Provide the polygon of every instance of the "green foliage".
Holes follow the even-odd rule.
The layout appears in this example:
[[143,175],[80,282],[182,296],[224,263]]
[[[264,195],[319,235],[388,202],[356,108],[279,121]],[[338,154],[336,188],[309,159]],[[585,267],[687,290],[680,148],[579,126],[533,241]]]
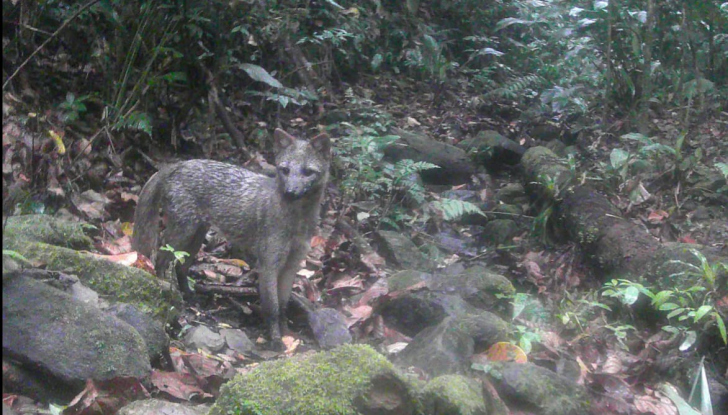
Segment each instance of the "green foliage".
[[177,263],[183,264],[187,258],[185,257],[189,257],[190,253],[183,251],[178,251],[168,244],[163,247],[160,247],[160,250],[170,252],[173,254],[174,258],[174,262]]
[[345,128],[347,132],[341,136],[335,149],[337,156],[336,160],[341,178],[341,188],[346,198],[354,203],[361,201],[376,202],[376,205],[359,218],[375,217],[396,228],[412,218],[402,204],[406,199],[422,205],[425,201],[425,190],[418,181],[417,174],[422,171],[439,167],[430,163],[401,160],[394,164],[387,164],[382,162],[384,148],[400,137],[393,135],[382,135],[373,127],[357,126],[347,123],[341,123],[341,127]]
[[7,256],[11,258],[25,263],[29,263],[30,261],[21,254],[16,251],[12,250],[2,249],[2,254],[3,256]]
[[84,102],[90,97],[87,95],[77,97],[74,93],[68,92],[65,100],[59,104],[59,108],[63,111],[63,119],[68,122],[73,122],[78,120],[87,110],[87,108]]
[[412,48],[405,51],[405,66],[415,68],[425,75],[425,78],[429,78],[442,83],[447,78],[448,74],[458,67],[457,63],[448,60],[445,56],[445,52],[444,43],[437,41],[432,35],[424,34],[422,40],[421,45],[417,44]]
[[572,298],[572,294],[565,292],[565,295],[561,302],[557,316],[564,326],[571,329],[578,328],[580,332],[584,332],[588,321],[596,317],[598,313],[605,310],[610,312],[612,308],[596,300],[596,293],[585,293],[583,298]]
[[[173,276],[176,271],[176,264],[183,264],[190,255],[188,252],[175,250],[175,248],[168,244],[160,248],[159,247],[160,251],[166,251],[172,253],[174,258],[173,261],[170,262],[167,270],[155,270],[158,274],[166,272],[171,273]],[[195,282],[190,276],[187,276],[187,282],[190,290],[194,292]]]
[[524,352],[527,355],[531,353],[533,342],[541,342],[541,337],[538,331],[527,327],[523,325],[514,325],[515,331],[516,329],[517,344]]
[[536,96],[532,89],[542,83],[542,79],[537,75],[525,75],[510,80],[498,87],[488,92],[485,96],[486,99],[495,99],[499,98],[508,99],[517,99],[521,96]]
[[702,149],[698,148],[692,155],[685,157],[682,152],[685,135],[679,136],[673,146],[664,145],[655,141],[651,138],[639,133],[630,133],[620,136],[622,140],[636,142],[639,147],[635,153],[622,148],[615,148],[611,150],[609,163],[600,162],[599,164],[604,178],[608,183],[615,187],[626,181],[630,175],[636,173],[636,171],[653,168],[652,166],[671,166],[675,174],[681,174],[692,168],[702,157]]
[[698,266],[682,261],[669,261],[686,267],[686,271],[668,276],[671,280],[678,276],[688,273],[701,278],[694,285],[686,288],[677,287],[657,292],[638,283],[623,279],[614,279],[604,284],[602,295],[609,298],[614,298],[618,300],[624,305],[630,306],[637,302],[642,294],[650,299],[652,307],[661,312],[665,312],[670,324],[663,326],[663,330],[675,333],[688,333],[692,338],[697,327],[707,321],[716,325],[724,342],[728,345],[728,339],[725,322],[713,305],[712,289],[714,285],[716,273],[720,270],[728,273],[728,267],[724,263],[709,264],[706,258],[698,250],[690,250],[702,264]]
[[485,213],[476,205],[470,202],[453,199],[444,198],[431,203],[433,207],[441,212],[444,220],[449,221],[458,219],[467,214],[476,214],[485,216]]
[[715,167],[719,170],[726,180],[728,180],[728,165],[727,163],[717,162],[716,164],[715,162]]

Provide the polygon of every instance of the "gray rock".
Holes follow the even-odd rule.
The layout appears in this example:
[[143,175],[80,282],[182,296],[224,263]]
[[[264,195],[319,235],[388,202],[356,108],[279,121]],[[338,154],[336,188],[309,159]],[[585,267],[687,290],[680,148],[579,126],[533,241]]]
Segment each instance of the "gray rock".
[[161,414],[166,415],[203,415],[207,413],[210,408],[206,405],[201,405],[193,406],[156,399],[148,399],[133,402],[121,408],[117,413],[119,415],[157,415]]
[[478,310],[456,295],[437,293],[425,290],[417,292],[408,293],[386,301],[377,310],[387,325],[411,337],[416,335],[426,328],[437,324],[449,316],[458,317],[471,312],[477,314]]
[[220,352],[226,345],[225,339],[221,335],[210,330],[207,326],[202,325],[191,328],[184,336],[183,341],[187,347],[193,349],[201,348],[206,350],[209,352]]
[[423,254],[419,250],[412,241],[400,233],[392,231],[379,230],[376,235],[376,240],[379,246],[380,254],[393,266],[425,271],[433,268],[434,264]]
[[507,341],[512,330],[512,326],[507,322],[494,314],[484,310],[480,310],[477,312],[459,316],[456,320],[462,330],[469,334],[473,339],[475,343],[475,347],[480,350],[483,350],[498,342]]
[[239,329],[221,329],[219,333],[223,336],[228,347],[229,348],[243,354],[247,354],[254,350],[255,350],[255,344],[248,337],[245,332]]
[[395,129],[392,133],[401,136],[398,141],[384,149],[385,159],[395,162],[405,159],[428,162],[436,165],[441,168],[422,171],[420,175],[425,182],[433,184],[460,184],[468,182],[471,176],[476,172],[476,168],[464,150],[454,146],[434,140],[422,134],[410,132],[399,129]]
[[323,308],[314,311],[308,314],[308,321],[314,336],[318,344],[322,349],[327,350],[339,345],[352,343],[352,336],[348,329],[345,318],[341,313],[334,309],[330,308]]
[[98,309],[74,300],[70,295],[35,280],[19,275],[4,280],[2,293],[3,305],[3,350],[16,359],[51,374],[60,381],[81,386],[86,379],[104,380],[123,376],[139,378],[147,376],[152,371],[145,343],[136,330],[125,322],[104,313]]
[[478,309],[493,311],[501,314],[508,311],[510,307],[509,300],[503,297],[515,294],[515,288],[507,278],[484,267],[477,265],[459,272],[454,267],[452,272],[432,280],[429,286],[430,290],[460,295],[466,301]]
[[10,408],[7,404],[3,403],[2,406],[2,415],[17,415],[17,411],[16,413],[11,407]]
[[3,358],[2,362],[3,366],[3,391],[16,394],[21,396],[25,396],[34,401],[46,403],[55,402],[69,402],[75,397],[79,390],[77,385],[72,386],[60,381],[45,373],[38,373],[24,367],[18,362]]
[[106,309],[107,312],[126,322],[137,330],[144,340],[146,344],[150,359],[153,360],[158,359],[164,352],[168,351],[169,343],[169,339],[162,324],[156,320],[150,315],[141,311],[133,305],[122,303],[117,303]]
[[510,183],[496,191],[496,198],[500,201],[506,204],[517,205],[521,204],[528,203],[528,197],[523,186],[519,183]]
[[489,130],[480,132],[474,137],[461,141],[457,146],[474,156],[477,163],[489,169],[497,169],[505,165],[513,165],[518,164],[526,149],[518,143],[503,136],[495,131]]
[[588,413],[589,408],[587,392],[583,387],[568,379],[549,370],[530,363],[521,364],[513,362],[491,362],[488,374],[491,381],[496,387],[502,397],[509,398],[514,402],[525,402],[537,407],[545,415],[580,415]]
[[513,219],[496,219],[488,222],[485,226],[484,233],[485,237],[485,242],[489,245],[495,246],[512,243],[512,239],[519,231],[519,226]]
[[474,350],[474,340],[459,326],[454,318],[448,317],[436,326],[429,327],[420,332],[403,350],[394,357],[393,361],[400,367],[405,367],[415,366],[434,376],[446,374],[459,374],[466,373],[470,366],[470,360]]

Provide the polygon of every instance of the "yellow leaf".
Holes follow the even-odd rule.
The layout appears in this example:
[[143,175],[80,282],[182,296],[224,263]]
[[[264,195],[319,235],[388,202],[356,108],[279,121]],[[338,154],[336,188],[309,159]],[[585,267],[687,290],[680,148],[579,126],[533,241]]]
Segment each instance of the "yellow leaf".
[[486,353],[490,361],[514,361],[517,363],[527,363],[527,358],[526,353],[519,347],[507,342],[498,342],[491,346]]
[[351,8],[344,10],[340,12],[345,15],[350,15],[354,17],[359,17],[360,13],[358,9],[359,8],[353,7],[349,7]]
[[123,234],[127,236],[132,236],[133,232],[133,224],[129,222],[123,222],[120,227]]
[[48,130],[49,135],[56,145],[58,154],[62,155],[65,154],[66,150],[65,146],[63,143],[62,138],[59,134],[52,130]]

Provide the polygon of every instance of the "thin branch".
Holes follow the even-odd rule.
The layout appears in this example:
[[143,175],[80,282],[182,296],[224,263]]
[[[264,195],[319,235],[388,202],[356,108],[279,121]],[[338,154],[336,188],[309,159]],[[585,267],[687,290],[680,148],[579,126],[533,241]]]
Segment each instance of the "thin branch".
[[72,16],[62,23],[60,27],[47,39],[13,72],[3,84],[2,88],[3,92],[12,80],[30,61],[34,56],[38,53],[51,41],[72,21],[76,18],[84,11],[101,0],[90,0],[87,4],[83,6],[72,15]]

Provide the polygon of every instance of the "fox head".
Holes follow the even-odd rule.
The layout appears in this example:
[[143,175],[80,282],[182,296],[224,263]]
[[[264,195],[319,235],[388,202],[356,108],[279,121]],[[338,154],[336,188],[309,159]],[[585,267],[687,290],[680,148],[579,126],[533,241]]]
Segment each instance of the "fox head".
[[308,141],[299,140],[279,128],[275,130],[274,137],[276,157],[277,179],[278,189],[284,197],[293,200],[298,199],[315,192],[325,185],[328,178],[328,173],[331,156],[331,145],[329,137],[326,133],[319,134]]

